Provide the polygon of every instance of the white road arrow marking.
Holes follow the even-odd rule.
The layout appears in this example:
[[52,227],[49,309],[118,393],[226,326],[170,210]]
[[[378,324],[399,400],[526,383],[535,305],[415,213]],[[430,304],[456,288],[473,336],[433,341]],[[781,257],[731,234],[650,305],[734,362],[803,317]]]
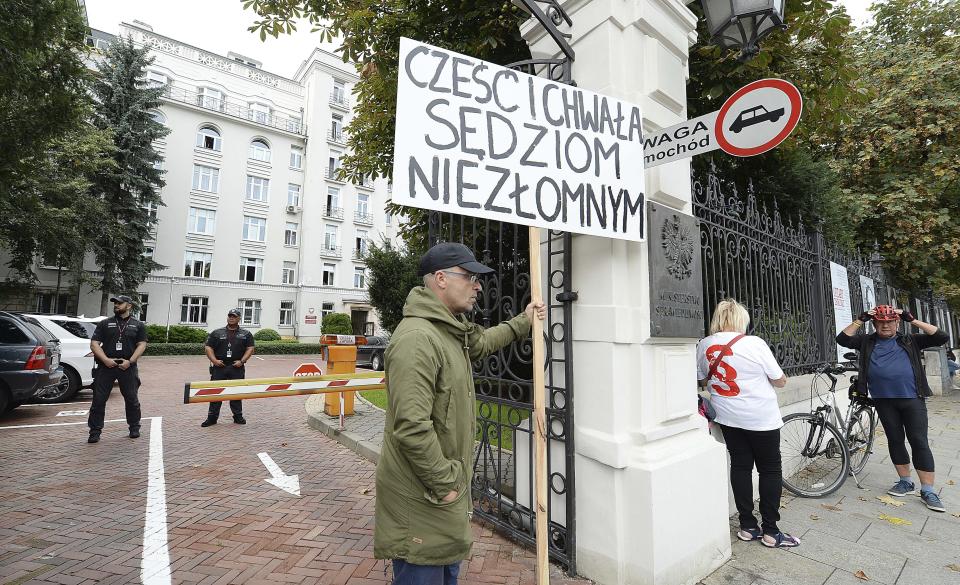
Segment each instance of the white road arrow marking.
[[273,477],[264,480],[293,495],[300,496],[300,488],[298,475],[285,475],[281,469],[272,459],[267,453],[264,452],[257,455]]

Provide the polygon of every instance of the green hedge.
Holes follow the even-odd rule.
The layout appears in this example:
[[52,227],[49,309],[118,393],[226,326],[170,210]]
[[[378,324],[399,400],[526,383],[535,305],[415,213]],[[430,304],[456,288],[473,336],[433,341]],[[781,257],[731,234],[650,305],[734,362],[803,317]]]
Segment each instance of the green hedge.
[[[255,355],[279,355],[316,354],[319,360],[320,345],[308,343],[295,343],[280,341],[272,342],[257,342],[255,348]],[[149,344],[144,355],[151,356],[178,355],[204,355],[204,343],[159,343],[157,344]]]

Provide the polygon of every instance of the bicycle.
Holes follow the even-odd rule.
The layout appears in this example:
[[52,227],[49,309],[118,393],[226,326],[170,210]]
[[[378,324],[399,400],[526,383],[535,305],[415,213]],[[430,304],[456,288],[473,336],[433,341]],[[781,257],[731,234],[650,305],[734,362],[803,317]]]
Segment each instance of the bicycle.
[[869,398],[856,394],[856,376],[851,378],[850,394],[851,400],[846,413],[842,416],[835,397],[838,375],[857,371],[856,366],[835,365],[822,366],[811,384],[811,403],[817,382],[823,375],[830,379],[829,401],[808,413],[794,413],[783,418],[784,425],[781,429],[781,454],[783,465],[783,486],[793,494],[803,497],[820,497],[828,495],[840,488],[848,475],[852,475],[858,486],[862,486],[857,475],[863,470],[872,451],[877,423],[877,415]]

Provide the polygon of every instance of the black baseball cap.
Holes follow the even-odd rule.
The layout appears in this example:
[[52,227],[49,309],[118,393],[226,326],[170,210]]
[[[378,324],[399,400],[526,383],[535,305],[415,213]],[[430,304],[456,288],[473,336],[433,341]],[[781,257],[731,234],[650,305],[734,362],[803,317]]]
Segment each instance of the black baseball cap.
[[237,308],[233,308],[228,311],[228,316],[242,316],[242,312],[241,309]]
[[133,303],[133,299],[129,296],[125,295],[119,295],[117,296],[112,296],[110,299],[111,302],[118,303]]
[[423,276],[440,270],[458,266],[469,272],[476,274],[486,274],[494,272],[494,270],[478,262],[473,253],[468,247],[459,243],[445,242],[434,245],[422,256],[419,265],[418,276]]

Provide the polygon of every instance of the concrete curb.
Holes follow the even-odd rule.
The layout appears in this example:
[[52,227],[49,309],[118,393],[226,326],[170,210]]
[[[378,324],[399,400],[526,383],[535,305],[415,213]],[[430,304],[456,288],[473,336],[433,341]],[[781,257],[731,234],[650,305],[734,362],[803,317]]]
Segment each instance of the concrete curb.
[[[369,441],[368,437],[349,428],[339,431],[339,417],[326,415],[323,408],[324,400],[323,395],[311,395],[305,404],[308,426],[323,433],[362,457],[374,463],[378,461],[381,448],[380,444]],[[370,416],[375,419],[379,418],[382,429],[383,411],[364,401],[362,403],[367,407],[362,409],[355,407],[355,417]],[[348,426],[354,418],[348,419]],[[375,413],[381,414],[378,418]]]

